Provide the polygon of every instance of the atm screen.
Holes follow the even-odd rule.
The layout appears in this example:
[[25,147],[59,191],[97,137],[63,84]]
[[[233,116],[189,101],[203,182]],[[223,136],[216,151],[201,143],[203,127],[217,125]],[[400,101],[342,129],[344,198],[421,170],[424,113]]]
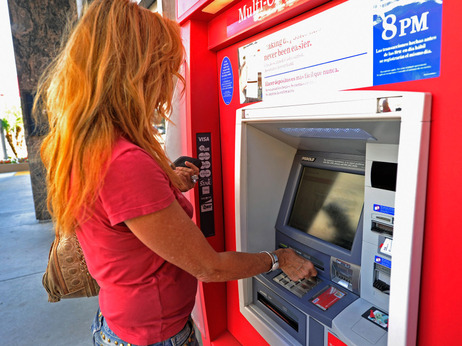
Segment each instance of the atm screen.
[[288,225],[303,232],[350,251],[352,247],[364,201],[364,175],[348,173],[310,167],[303,167],[296,195],[290,215]]

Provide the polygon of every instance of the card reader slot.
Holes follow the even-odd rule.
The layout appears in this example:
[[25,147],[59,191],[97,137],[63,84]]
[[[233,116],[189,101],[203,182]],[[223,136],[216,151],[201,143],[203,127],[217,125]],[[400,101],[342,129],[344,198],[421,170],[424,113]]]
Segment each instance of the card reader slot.
[[374,221],[372,221],[372,223],[371,230],[378,233],[382,234],[386,234],[392,236],[393,234],[393,226],[387,225]]
[[275,314],[288,325],[292,328],[297,332],[299,331],[299,325],[297,321],[290,317],[279,308],[273,304],[259,292],[257,294],[257,298],[259,302],[260,302]]
[[324,266],[320,265],[316,263],[312,262],[314,266],[317,270],[324,271]]
[[312,263],[317,270],[324,271],[324,265],[322,261],[311,255],[309,255],[295,248],[282,243],[280,243],[279,246],[279,248],[289,248],[295,251],[298,255],[303,257],[312,262]]

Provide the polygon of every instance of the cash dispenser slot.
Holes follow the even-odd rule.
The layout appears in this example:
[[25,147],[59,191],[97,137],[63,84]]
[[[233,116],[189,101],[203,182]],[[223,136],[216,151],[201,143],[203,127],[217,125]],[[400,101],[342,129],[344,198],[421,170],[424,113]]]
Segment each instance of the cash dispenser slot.
[[306,256],[308,255],[304,256],[304,257],[311,261],[315,268],[319,271],[320,271],[324,272],[325,268],[322,262],[316,258],[311,256]]
[[391,269],[385,266],[378,263],[374,263],[374,278],[373,287],[379,290],[384,293],[389,295],[390,291],[390,283]]
[[[257,308],[266,314],[269,319],[273,321],[273,328],[282,328],[285,332],[296,340],[301,344],[305,344],[307,332],[307,317],[300,309],[301,307],[296,305],[303,304],[301,299],[293,295],[284,292],[284,288],[275,288],[281,292],[277,292],[272,288],[268,287],[267,284],[274,285],[275,283],[268,277],[269,273],[253,278],[253,301]],[[294,342],[288,342],[288,344],[294,344]]]
[[297,332],[299,331],[299,325],[297,321],[296,321],[291,317],[274,304],[269,301],[261,292],[257,292],[257,297],[258,301],[268,308],[270,310],[289,326]]

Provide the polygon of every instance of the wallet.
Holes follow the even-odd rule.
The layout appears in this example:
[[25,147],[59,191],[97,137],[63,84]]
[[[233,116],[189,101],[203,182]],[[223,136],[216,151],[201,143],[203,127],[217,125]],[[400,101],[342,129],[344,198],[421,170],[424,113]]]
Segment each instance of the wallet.
[[187,161],[193,164],[200,169],[202,164],[200,160],[196,158],[185,156],[180,156],[180,157],[176,159],[173,163],[174,166],[177,167],[187,167],[185,164],[186,160]]

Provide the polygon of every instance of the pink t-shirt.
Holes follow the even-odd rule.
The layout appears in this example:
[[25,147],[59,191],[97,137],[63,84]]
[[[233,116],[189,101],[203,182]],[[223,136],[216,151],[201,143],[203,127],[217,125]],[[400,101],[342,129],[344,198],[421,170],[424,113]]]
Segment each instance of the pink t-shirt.
[[167,176],[154,159],[142,149],[124,139],[120,139],[115,146],[109,168],[98,197],[92,217],[81,224],[77,234],[86,259],[89,271],[100,285],[99,302],[101,310],[109,326],[121,339],[134,344],[150,344],[164,340],[178,333],[185,325],[194,305],[197,281],[193,276],[166,261],[143,244],[130,230],[125,224],[125,220],[155,212],[167,207],[176,199],[191,218],[193,211],[192,206],[179,190],[172,186]]

